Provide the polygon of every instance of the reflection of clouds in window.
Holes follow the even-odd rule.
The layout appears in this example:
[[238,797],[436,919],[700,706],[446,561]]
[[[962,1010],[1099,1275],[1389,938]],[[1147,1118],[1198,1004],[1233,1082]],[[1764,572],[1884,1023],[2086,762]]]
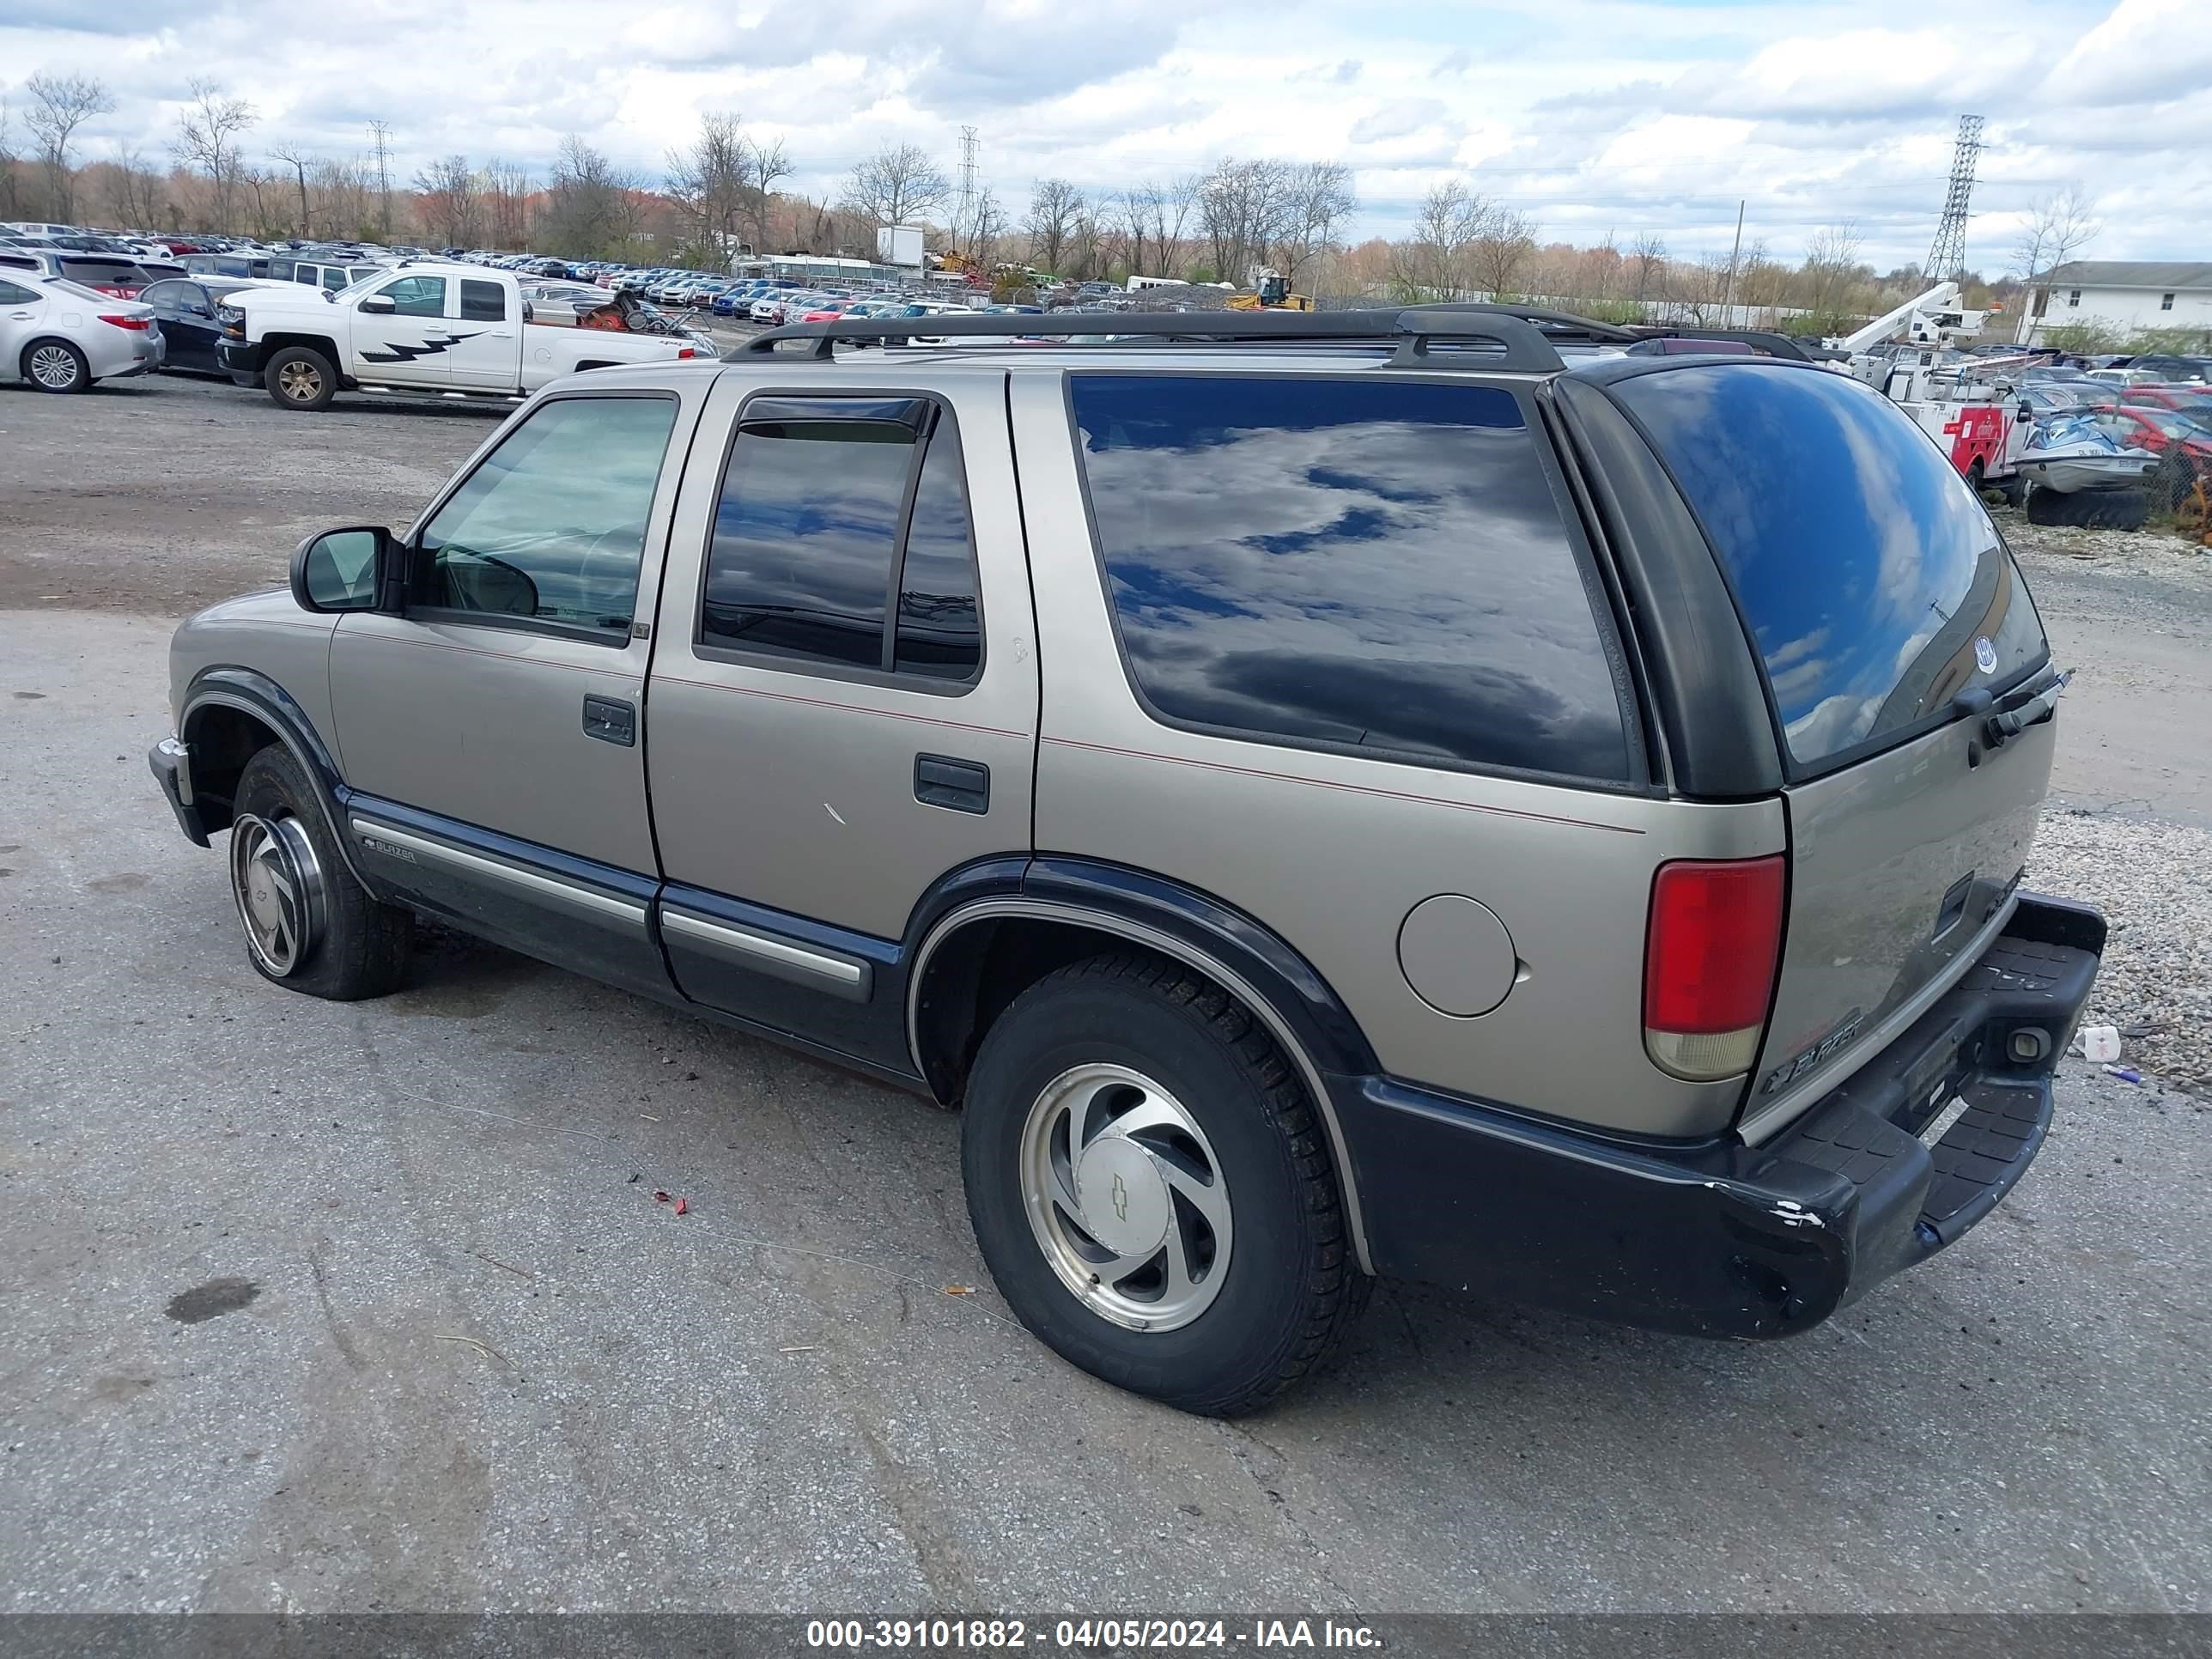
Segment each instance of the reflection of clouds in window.
[[1510,397],[1493,389],[1402,383],[1077,377],[1076,396],[1089,477],[1125,641],[1141,688],[1164,714],[1201,724],[1583,775],[1623,776],[1626,753],[1613,690],[1584,591],[1528,434]]
[[[1921,673],[1921,657],[1954,651],[1961,607],[1975,599],[1984,560],[2003,558],[1986,513],[1944,454],[1876,392],[1842,375],[1778,367],[1733,364],[1691,366],[1620,382],[1615,393],[1647,426],[1722,557],[1763,656],[1793,755],[1814,761],[1871,738],[1882,720],[1896,725],[1924,712],[1899,686],[1936,685],[1939,676]],[[2042,650],[2041,631],[2022,595],[2006,613],[1999,675],[2010,674]],[[2019,592],[2008,568],[1981,593]]]

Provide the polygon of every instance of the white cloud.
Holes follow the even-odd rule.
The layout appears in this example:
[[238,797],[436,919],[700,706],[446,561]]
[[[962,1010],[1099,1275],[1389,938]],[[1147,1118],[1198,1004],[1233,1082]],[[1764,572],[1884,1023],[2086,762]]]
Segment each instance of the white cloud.
[[1884,265],[1923,257],[1941,204],[1956,113],[1978,107],[1990,116],[1968,259],[1994,271],[2031,201],[2075,180],[2106,201],[2103,258],[2203,258],[2212,252],[2212,35],[2200,25],[2203,0],[2016,0],[1996,26],[1897,0],[1776,1],[1488,0],[1478,8],[1388,0],[1350,12],[1312,0],[1216,0],[1086,9],[1052,0],[856,0],[828,8],[773,0],[611,12],[602,0],[384,0],[368,9],[231,0],[181,11],[136,0],[16,0],[0,10],[0,94],[39,70],[85,70],[112,84],[119,107],[87,130],[86,155],[162,151],[189,80],[212,72],[261,108],[263,143],[294,137],[331,155],[358,153],[371,118],[391,122],[401,173],[452,151],[544,163],[569,130],[648,173],[706,109],[735,109],[782,137],[800,168],[793,185],[820,197],[877,143],[912,140],[951,161],[963,124],[981,130],[983,168],[1004,200],[1019,205],[1036,177],[1060,173],[1098,187],[1170,177],[1230,154],[1345,158],[1358,174],[1361,233],[1401,230],[1428,183],[1453,166],[1560,238],[1659,231],[1678,253],[1726,246],[1739,198],[1748,202],[1747,233],[1790,258],[1821,223],[1859,220],[1868,258]]

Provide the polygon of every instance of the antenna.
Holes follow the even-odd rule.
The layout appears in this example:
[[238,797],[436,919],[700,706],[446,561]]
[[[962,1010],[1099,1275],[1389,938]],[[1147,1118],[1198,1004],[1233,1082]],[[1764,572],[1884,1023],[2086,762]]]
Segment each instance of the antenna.
[[1947,280],[1964,267],[1964,237],[1984,124],[1982,115],[1960,116],[1946,201],[1924,272],[1930,281]]

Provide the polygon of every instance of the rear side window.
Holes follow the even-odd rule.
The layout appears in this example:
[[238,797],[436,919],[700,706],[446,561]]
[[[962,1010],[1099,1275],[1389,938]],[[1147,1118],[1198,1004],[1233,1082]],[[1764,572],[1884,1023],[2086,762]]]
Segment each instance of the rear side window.
[[756,399],[746,409],[726,464],[707,564],[700,643],[823,665],[956,681],[972,680],[981,666],[981,651],[973,538],[960,444],[951,416],[926,399]]
[[1585,585],[1517,402],[1502,388],[1366,377],[1358,380],[1077,374],[1071,386],[1084,468],[1120,635],[1138,691],[1158,717],[1225,733],[1373,754],[1614,781],[1629,778],[1629,750],[1616,684]]
[[500,283],[465,278],[461,283],[461,317],[467,319],[496,321],[505,320],[505,291]]
[[1982,504],[1941,449],[1875,390],[1838,373],[1744,364],[1698,365],[1620,381],[1611,390],[1650,437],[1717,553],[1762,659],[1790,754],[1801,768],[1831,763],[1908,731],[1972,686],[2002,690],[2048,655],[2043,629],[2026,586]]

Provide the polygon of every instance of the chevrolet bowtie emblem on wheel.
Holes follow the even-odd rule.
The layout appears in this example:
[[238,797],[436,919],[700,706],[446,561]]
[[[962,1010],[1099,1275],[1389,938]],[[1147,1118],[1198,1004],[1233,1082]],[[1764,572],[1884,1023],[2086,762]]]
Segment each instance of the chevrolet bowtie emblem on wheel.
[[1128,1209],[1128,1190],[1123,1177],[1117,1173],[1113,1179],[1110,1197],[1113,1206],[1119,1218],[1125,1223],[1127,1219]]

